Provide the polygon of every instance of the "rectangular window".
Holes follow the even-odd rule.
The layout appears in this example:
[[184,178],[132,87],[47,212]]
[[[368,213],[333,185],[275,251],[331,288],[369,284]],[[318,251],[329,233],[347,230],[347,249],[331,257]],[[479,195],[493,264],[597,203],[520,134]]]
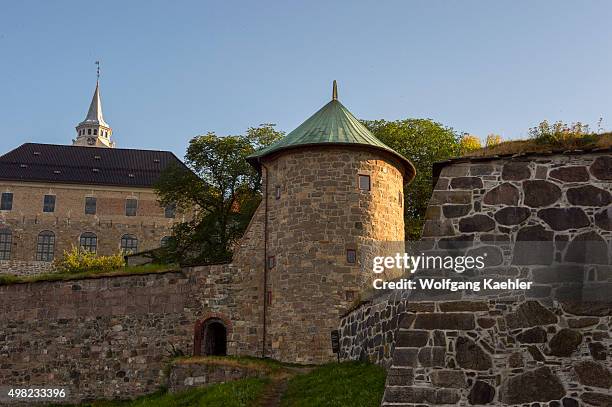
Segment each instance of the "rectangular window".
[[269,256],[268,259],[268,269],[271,269],[275,267],[275,256]]
[[281,188],[280,186],[276,186],[275,191],[275,199],[278,200],[281,198]]
[[346,255],[347,263],[351,264],[355,264],[356,262],[356,250],[352,249],[347,249],[346,251]]
[[355,298],[355,292],[353,291],[348,290],[346,291],[345,292],[345,299],[348,301],[353,301]]
[[267,291],[267,304],[270,305],[272,304],[272,293],[269,289],[269,291]]
[[166,218],[175,218],[176,214],[176,204],[170,204],[166,206],[164,210],[164,214]]
[[97,135],[98,130],[96,129],[94,129],[94,135]]
[[0,210],[12,210],[13,198],[13,193],[7,192],[6,193],[2,193],[0,201]]
[[85,214],[90,215],[95,215],[97,210],[97,201],[95,197],[86,197],[85,200]]
[[88,135],[91,135],[92,133],[92,129],[87,129],[88,131]]
[[43,212],[45,212],[49,213],[54,212],[55,208],[56,196],[54,195],[46,195],[44,196],[43,205]]
[[359,189],[365,191],[370,191],[370,176],[368,175],[359,175]]
[[11,255],[12,243],[12,234],[11,230],[7,229],[0,229],[0,260],[10,260]]
[[403,207],[403,195],[401,191],[398,194],[398,199],[400,207]]
[[127,198],[125,207],[126,211],[126,216],[136,216],[138,201],[137,199],[128,199]]

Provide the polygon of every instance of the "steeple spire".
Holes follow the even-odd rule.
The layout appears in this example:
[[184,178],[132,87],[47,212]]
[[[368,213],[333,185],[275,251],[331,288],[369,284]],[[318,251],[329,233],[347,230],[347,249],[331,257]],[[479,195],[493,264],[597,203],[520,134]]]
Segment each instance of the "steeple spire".
[[333,100],[338,100],[337,83],[335,79],[333,82],[332,99]]
[[94,93],[85,119],[76,126],[77,133],[77,137],[73,142],[74,145],[105,147],[114,147],[114,143],[110,139],[112,133],[112,129],[105,121],[103,116],[99,85],[100,71],[100,62],[96,61],[97,68],[96,71],[96,85]]

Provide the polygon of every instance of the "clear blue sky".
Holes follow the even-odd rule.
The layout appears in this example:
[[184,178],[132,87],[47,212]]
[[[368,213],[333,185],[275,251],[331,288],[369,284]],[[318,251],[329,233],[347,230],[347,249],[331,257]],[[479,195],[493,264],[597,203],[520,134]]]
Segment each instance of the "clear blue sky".
[[543,119],[594,123],[603,116],[603,128],[612,129],[612,2],[602,1],[316,1],[255,1],[4,1],[0,10],[0,153],[27,141],[66,144],[74,137],[74,126],[84,118],[95,84],[95,60],[102,60],[101,87],[105,117],[114,129],[118,147],[166,149],[183,156],[188,139],[211,130],[221,135],[242,133],[246,128],[266,122],[276,123],[280,129],[291,130],[330,99],[332,79],[338,79],[340,100],[359,118],[392,120],[409,117],[428,117],[461,131],[483,136],[494,131],[508,138],[525,137],[527,129]]

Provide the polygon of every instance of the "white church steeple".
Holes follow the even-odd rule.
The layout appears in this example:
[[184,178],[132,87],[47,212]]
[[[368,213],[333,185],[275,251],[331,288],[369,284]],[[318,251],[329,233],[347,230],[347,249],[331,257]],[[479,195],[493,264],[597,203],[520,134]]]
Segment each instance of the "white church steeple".
[[102,111],[102,107],[99,88],[99,78],[100,74],[99,61],[95,61],[98,66],[97,71],[97,78],[95,91],[86,117],[83,121],[76,126],[77,136],[73,141],[73,145],[81,146],[100,147],[104,147],[111,148],[115,147],[115,143],[111,141],[112,129],[104,120]]

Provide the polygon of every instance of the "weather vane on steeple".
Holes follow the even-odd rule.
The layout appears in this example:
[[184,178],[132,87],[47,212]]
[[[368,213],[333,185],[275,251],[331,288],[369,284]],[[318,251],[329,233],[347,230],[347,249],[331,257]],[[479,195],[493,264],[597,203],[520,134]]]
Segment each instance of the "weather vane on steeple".
[[95,63],[97,66],[97,80],[99,80],[100,74],[100,61],[98,60],[99,61],[95,61]]

